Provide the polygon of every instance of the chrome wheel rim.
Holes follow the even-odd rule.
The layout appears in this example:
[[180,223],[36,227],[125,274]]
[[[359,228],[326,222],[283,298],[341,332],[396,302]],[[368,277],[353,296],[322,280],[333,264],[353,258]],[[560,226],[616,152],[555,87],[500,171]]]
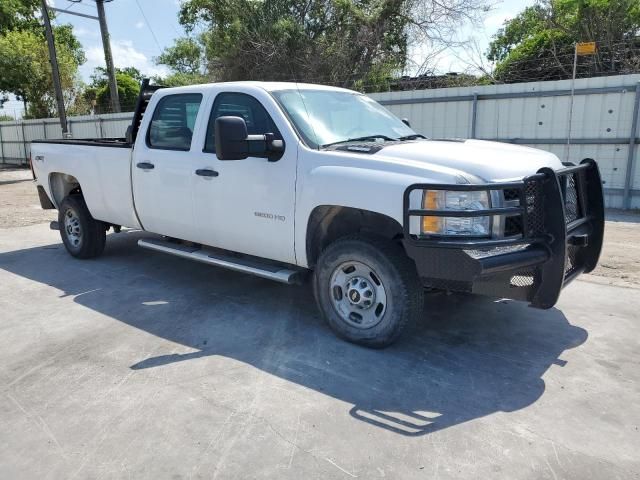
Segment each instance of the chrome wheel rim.
[[79,248],[81,246],[82,238],[82,233],[80,221],[76,213],[73,209],[67,209],[65,213],[64,226],[67,238],[72,246],[75,248]]
[[345,322],[354,327],[361,329],[367,329],[373,327],[382,321],[387,307],[387,299],[386,290],[381,278],[372,268],[362,262],[352,261],[340,264],[334,271],[331,276],[329,288],[329,294],[336,311]]

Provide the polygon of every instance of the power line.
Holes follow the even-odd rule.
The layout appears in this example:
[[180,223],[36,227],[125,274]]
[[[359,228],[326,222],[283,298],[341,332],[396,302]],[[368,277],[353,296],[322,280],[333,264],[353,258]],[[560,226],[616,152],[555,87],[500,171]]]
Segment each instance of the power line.
[[138,0],[135,0],[138,8],[144,20],[146,25],[150,32],[157,46],[161,54],[162,52],[162,48],[152,28],[151,27],[149,22]]

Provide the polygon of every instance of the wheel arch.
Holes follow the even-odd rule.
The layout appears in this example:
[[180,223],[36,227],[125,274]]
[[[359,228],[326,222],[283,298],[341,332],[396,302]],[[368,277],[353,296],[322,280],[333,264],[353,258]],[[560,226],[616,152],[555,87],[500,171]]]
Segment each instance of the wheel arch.
[[339,238],[358,233],[370,234],[389,239],[401,239],[403,234],[402,226],[397,220],[384,214],[364,209],[334,205],[321,205],[314,208],[309,215],[306,232],[306,251],[308,267],[313,269],[323,249]]
[[58,208],[64,198],[70,194],[75,193],[82,194],[80,182],[72,175],[59,172],[52,172],[49,176],[49,185],[53,203],[57,206]]

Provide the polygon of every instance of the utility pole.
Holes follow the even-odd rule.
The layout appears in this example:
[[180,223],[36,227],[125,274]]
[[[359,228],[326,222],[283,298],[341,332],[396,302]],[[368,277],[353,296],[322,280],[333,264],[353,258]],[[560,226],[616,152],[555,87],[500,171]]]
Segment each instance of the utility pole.
[[41,5],[42,15],[44,23],[52,72],[55,93],[59,118],[63,135],[65,138],[69,136],[65,109],[58,65],[53,34],[49,17],[46,0],[42,0]]
[[104,7],[105,0],[95,0],[96,4],[101,33],[106,65],[108,77],[110,94],[112,107],[114,113],[119,113],[121,110],[113,61],[110,43],[110,38],[107,25]]

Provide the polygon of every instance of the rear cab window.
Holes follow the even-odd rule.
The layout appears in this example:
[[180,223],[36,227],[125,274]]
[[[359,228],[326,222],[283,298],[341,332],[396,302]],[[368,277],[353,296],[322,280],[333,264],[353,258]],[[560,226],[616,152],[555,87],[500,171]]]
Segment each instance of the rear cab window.
[[190,151],[197,115],[202,101],[202,94],[195,93],[168,95],[164,97],[157,103],[147,134],[147,144],[149,148],[184,151]]

